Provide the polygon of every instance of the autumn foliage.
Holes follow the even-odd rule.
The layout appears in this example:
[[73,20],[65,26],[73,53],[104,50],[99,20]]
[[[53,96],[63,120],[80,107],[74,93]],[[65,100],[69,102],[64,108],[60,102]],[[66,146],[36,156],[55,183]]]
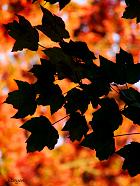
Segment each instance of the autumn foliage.
[[[138,60],[139,55],[138,44],[140,39],[138,35],[139,25],[135,23],[139,21],[139,10],[140,5],[138,0],[132,3],[129,1],[124,2],[107,0],[103,1],[87,1],[86,5],[81,5],[68,1],[54,1],[50,3],[41,1],[25,1],[1,2],[0,6],[2,7],[1,14],[6,15],[1,22],[1,30],[2,44],[8,43],[6,47],[1,48],[1,53],[5,52],[2,59],[1,74],[1,122],[0,126],[1,130],[0,139],[1,160],[0,165],[0,185],[10,185],[17,182],[21,185],[57,185],[98,185],[102,185],[125,186],[133,184],[138,185],[140,169],[139,162],[140,149],[139,138],[139,126],[140,122],[139,115],[140,94],[135,84],[139,81],[140,77]],[[13,53],[9,52],[10,47]],[[134,132],[136,135],[129,135]],[[136,17],[136,20],[130,20]],[[136,7],[137,11],[133,12]],[[11,106],[4,103],[12,104]],[[47,149],[55,149],[52,151]],[[128,176],[128,172],[132,177]]]

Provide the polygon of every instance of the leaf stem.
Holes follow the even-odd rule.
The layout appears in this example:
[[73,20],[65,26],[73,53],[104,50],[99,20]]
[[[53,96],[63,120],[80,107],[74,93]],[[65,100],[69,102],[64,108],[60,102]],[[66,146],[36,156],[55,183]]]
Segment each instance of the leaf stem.
[[140,134],[140,133],[127,133],[123,134],[116,135],[113,137],[118,137],[131,135],[135,135]]
[[53,123],[51,124],[54,125],[59,122],[70,116],[70,114],[69,114],[64,117],[60,119]]

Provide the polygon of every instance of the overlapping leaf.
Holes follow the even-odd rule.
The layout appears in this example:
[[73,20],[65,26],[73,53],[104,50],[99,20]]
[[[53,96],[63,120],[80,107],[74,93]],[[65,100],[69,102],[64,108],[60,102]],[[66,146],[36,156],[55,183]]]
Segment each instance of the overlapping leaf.
[[42,24],[43,25],[39,25],[35,27],[42,32],[47,36],[53,41],[58,42],[62,41],[65,38],[69,38],[69,34],[67,30],[65,28],[65,24],[61,18],[57,16],[52,14],[50,11],[45,8],[41,6],[41,9],[43,13]]
[[66,102],[64,106],[66,108],[66,112],[67,114],[72,113],[79,110],[79,112],[80,110],[82,114],[85,113],[88,107],[88,105],[90,102],[90,101],[87,94],[82,90],[75,88],[74,88],[70,90],[65,97]]
[[38,50],[39,35],[37,30],[33,27],[32,26],[30,22],[22,16],[21,15],[17,15],[19,22],[18,22],[15,20],[12,22],[5,25],[5,27],[7,30],[9,35],[16,40],[12,50],[13,51],[24,50],[22,49],[26,48],[30,50],[34,51]]
[[76,83],[79,83],[81,79],[85,77],[86,72],[85,66],[83,64],[79,64],[75,63],[71,56],[67,55],[62,49],[57,47],[53,47],[46,50],[44,50],[44,52],[47,56],[52,64],[55,68],[58,76],[58,79],[62,79],[67,78],[72,81]]
[[140,113],[139,115],[140,111],[140,93],[136,90],[133,88],[128,88],[130,89],[122,90],[120,93],[120,98],[126,103],[127,107],[126,106],[122,112],[122,114],[126,116],[128,118],[134,122],[132,123],[139,124],[140,126]]
[[121,48],[119,54],[116,54],[116,64],[119,66],[117,67],[119,72],[120,72],[120,77],[122,77],[122,79],[128,83],[133,84],[139,81],[140,79],[140,63],[134,64],[134,62],[132,54],[131,54],[127,52],[122,49]]
[[33,67],[29,72],[33,73],[35,77],[36,77],[38,81],[47,83],[53,83],[55,81],[55,77],[54,77],[56,73],[56,72],[55,68],[51,62],[45,59],[41,59],[41,65],[35,64],[37,65],[33,65]]
[[29,115],[33,115],[35,111],[37,106],[36,100],[36,94],[33,88],[29,83],[17,80],[16,81],[19,89],[9,93],[7,98],[5,102],[5,103],[12,104],[15,109],[18,109],[18,112],[12,117],[17,118],[23,118]]
[[75,42],[73,41],[71,39],[69,43],[65,42],[64,41],[60,43],[61,48],[65,51],[64,52],[71,56],[73,56],[81,59],[86,62],[91,62],[92,59],[96,59],[96,58],[93,52],[90,51],[86,43],[85,42],[77,41]]
[[93,119],[90,123],[93,129],[96,133],[102,133],[103,130],[105,134],[109,132],[112,133],[114,131],[118,129],[118,128],[122,123],[122,116],[120,111],[119,110],[118,104],[116,103],[115,99],[111,98],[104,98],[100,100],[100,102],[101,108],[97,110],[97,111],[93,113]]
[[105,58],[101,56],[100,57],[101,77],[102,75],[109,83],[114,82],[118,84],[123,84],[128,83],[133,84],[139,81],[140,79],[140,64],[134,64],[133,58],[131,54],[128,53],[122,49],[120,49],[120,51],[116,56],[116,63],[114,63]]
[[125,159],[122,167],[123,170],[128,170],[129,174],[132,176],[137,176],[135,175],[140,174],[140,143],[136,142],[131,142],[131,143],[123,147],[123,148],[116,152],[118,154]]
[[38,95],[37,101],[36,99],[38,105],[50,105],[51,113],[52,114],[54,113],[62,107],[64,103],[64,96],[62,95],[62,91],[59,86],[59,85],[53,83],[55,79],[55,76],[56,72],[55,67],[50,61],[43,59],[41,59],[41,65],[34,65],[32,69],[29,71],[32,72],[34,74],[37,79],[37,80],[34,85],[33,85],[37,95]]
[[83,141],[81,143],[82,146],[87,147],[91,149],[95,149],[96,151],[96,155],[99,159],[100,160],[105,160],[109,158],[115,151],[115,144],[113,136],[113,133],[105,133],[103,130],[101,134],[96,134],[98,133],[93,132],[87,135]]
[[131,19],[136,18],[138,24],[140,21],[140,10],[139,12],[140,8],[140,1],[138,0],[132,0],[134,1],[130,0],[125,0],[127,7],[126,7],[122,17],[127,19]]
[[41,151],[46,145],[50,150],[53,149],[56,144],[59,137],[57,130],[53,127],[49,120],[44,116],[39,116],[41,117],[36,117],[29,120],[20,127],[31,132],[31,135],[29,137],[26,142],[27,144],[27,152]]
[[88,85],[83,85],[85,84],[80,85],[80,86],[88,96],[88,98],[89,98],[91,102],[93,107],[96,108],[98,106],[100,99],[99,99],[100,97],[108,94],[110,90],[110,86],[105,80],[101,79],[96,79],[94,82]]
[[96,150],[96,155],[100,160],[104,160],[109,158],[115,151],[115,144],[113,136],[114,136],[113,132],[117,129],[118,129],[119,125],[121,125],[122,121],[122,117],[117,104],[113,98],[104,98],[100,99],[100,104],[101,108],[97,110],[97,111],[93,113],[93,119],[90,123],[92,128],[94,132],[86,136],[81,145],[91,148]]
[[52,114],[53,114],[60,109],[63,105],[65,100],[64,99],[64,95],[63,97],[62,91],[59,86],[60,85],[54,84],[48,84],[42,83],[42,85],[40,81],[34,84],[35,88],[35,90],[38,92],[38,96],[37,101],[36,99],[38,105],[44,105],[42,106],[49,105],[50,105],[51,113]]
[[62,130],[63,131],[69,131],[69,134],[71,141],[78,140],[79,142],[82,138],[84,134],[84,136],[87,134],[88,130],[87,122],[84,116],[83,116],[79,113],[77,112],[73,112],[75,113],[70,114],[70,118],[69,119],[66,123]]

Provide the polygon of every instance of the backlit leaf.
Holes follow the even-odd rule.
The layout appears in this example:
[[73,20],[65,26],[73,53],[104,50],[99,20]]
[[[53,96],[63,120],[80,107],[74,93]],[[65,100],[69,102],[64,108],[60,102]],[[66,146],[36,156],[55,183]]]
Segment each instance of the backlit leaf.
[[80,141],[84,134],[85,137],[86,133],[87,135],[88,129],[87,123],[85,117],[80,114],[81,113],[75,112],[71,114],[70,113],[70,117],[69,119],[66,123],[62,130],[63,131],[69,131],[69,134],[71,141],[77,140]]
[[128,170],[128,173],[132,176],[137,176],[135,175],[140,174],[140,159],[139,161],[140,153],[140,143],[136,142],[131,142],[130,144],[126,145],[118,151],[116,153],[120,155],[120,156],[124,158],[124,162],[122,168],[124,170]]
[[82,59],[82,60],[87,62],[93,59],[97,59],[96,58],[93,52],[90,51],[86,43],[84,42],[79,41],[73,42],[71,39],[69,43],[65,42],[64,41],[60,43],[61,48],[65,51],[64,52],[71,56],[72,56]]
[[26,82],[21,81],[17,80],[16,81],[19,89],[9,93],[7,98],[5,102],[5,103],[12,104],[15,109],[18,109],[18,112],[12,117],[17,118],[23,118],[29,115],[33,115],[35,111],[37,106],[36,100],[36,94],[33,88],[33,86]]
[[119,110],[118,104],[116,102],[113,98],[102,98],[104,99],[100,99],[100,102],[101,108],[94,112],[93,114],[93,118],[91,122],[90,123],[94,131],[97,132],[102,133],[100,132],[104,131],[104,133],[108,133],[108,131],[112,132],[118,129],[120,125],[121,125],[123,120],[122,117],[121,112]]
[[80,110],[82,114],[85,113],[88,107],[88,105],[90,102],[90,101],[87,94],[83,91],[79,89],[75,88],[74,88],[70,90],[65,97],[66,102],[64,106],[66,108],[66,112],[67,114],[72,113],[79,110],[79,112]]
[[34,51],[38,50],[39,35],[37,30],[33,27],[32,26],[30,22],[22,16],[21,15],[17,15],[19,22],[18,22],[15,20],[12,22],[5,25],[5,27],[7,30],[9,35],[16,40],[12,50],[13,51],[24,50],[22,49],[26,48],[30,50]]
[[36,117],[29,120],[20,127],[31,132],[31,134],[27,140],[26,142],[27,144],[27,152],[41,151],[46,145],[50,150],[53,149],[56,144],[59,137],[57,130],[53,127],[49,120],[44,116],[39,116],[41,117]]
[[131,19],[136,18],[138,24],[140,21],[140,11],[139,13],[140,7],[140,1],[138,0],[132,0],[134,1],[130,0],[125,0],[127,7],[126,7],[122,17],[127,19]]
[[67,30],[65,28],[65,24],[61,18],[57,16],[52,14],[50,11],[45,8],[41,6],[41,9],[43,13],[42,24],[43,25],[39,25],[35,27],[42,32],[47,36],[53,41],[55,42],[59,42],[63,40],[65,38],[69,38],[69,34]]
[[115,144],[113,136],[113,133],[105,134],[107,133],[102,132],[102,134],[97,133],[93,132],[89,134],[85,137],[85,139],[81,142],[81,146],[87,147],[91,149],[95,149],[96,151],[96,155],[99,159],[100,160],[107,160],[115,151]]

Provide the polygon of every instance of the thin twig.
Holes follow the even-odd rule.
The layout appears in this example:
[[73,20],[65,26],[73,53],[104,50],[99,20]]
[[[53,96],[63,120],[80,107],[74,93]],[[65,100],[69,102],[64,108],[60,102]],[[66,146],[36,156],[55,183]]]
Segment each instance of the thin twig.
[[115,91],[115,92],[119,94],[119,92],[110,85],[110,88]]
[[39,46],[45,49],[48,49],[46,47],[38,43]]
[[53,125],[61,121],[70,116],[70,114],[69,114],[64,117],[60,119],[53,123],[51,124]]
[[118,137],[131,135],[135,135],[140,134],[140,133],[128,133],[124,134],[116,135],[113,137]]

